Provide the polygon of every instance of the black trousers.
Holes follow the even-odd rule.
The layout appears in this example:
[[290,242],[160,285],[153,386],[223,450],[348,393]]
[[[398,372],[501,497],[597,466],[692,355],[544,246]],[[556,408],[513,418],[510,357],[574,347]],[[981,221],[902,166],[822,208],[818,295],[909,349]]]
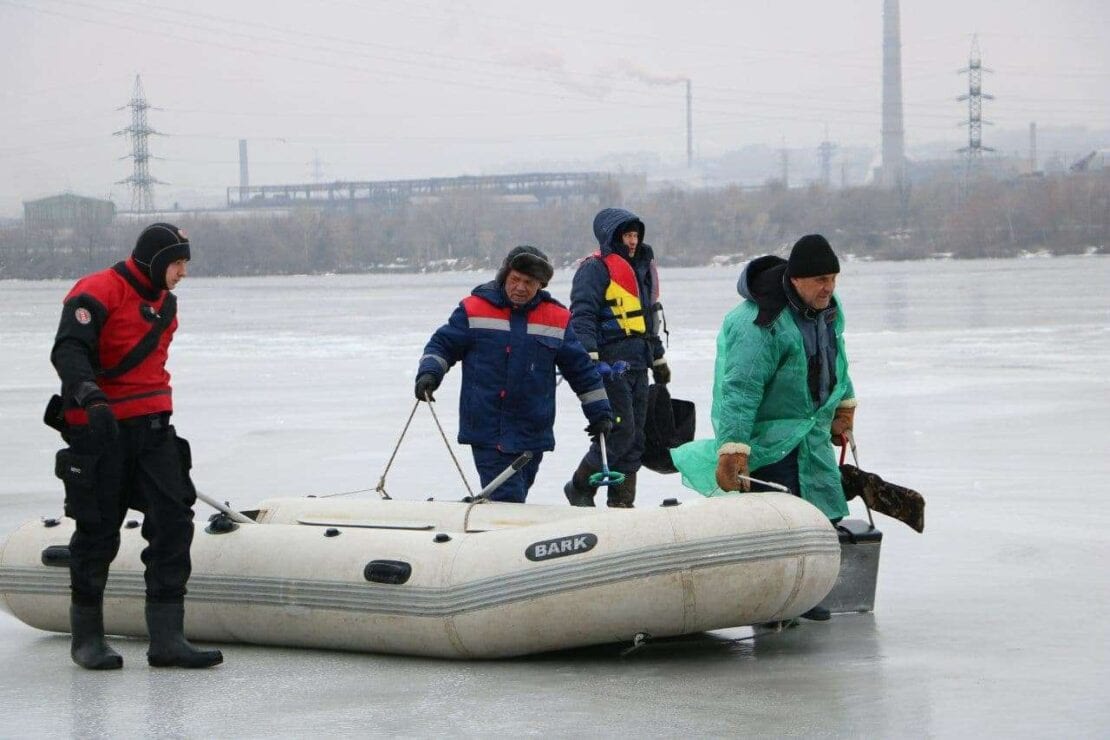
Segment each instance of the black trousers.
[[[796,447],[781,460],[758,469],[751,471],[751,476],[787,487],[793,495],[801,497],[798,461],[798,451]],[[772,491],[772,488],[753,482],[751,486],[751,491]]]
[[[801,491],[798,458],[798,447],[785,456],[782,460],[752,471],[751,476],[787,487],[793,495],[803,498]],[[772,491],[772,488],[752,482],[751,491]],[[830,520],[835,525],[842,519],[838,517]]]
[[[623,375],[605,380],[605,387],[616,421],[613,431],[605,438],[609,469],[627,474],[637,472],[640,468],[646,440],[645,430],[650,382],[647,369],[627,370]],[[593,442],[582,461],[594,470],[601,470],[600,448],[597,442]]]
[[70,544],[71,597],[75,604],[94,605],[102,600],[110,565],[120,547],[120,528],[130,507],[143,513],[142,535],[148,544],[140,556],[145,566],[146,597],[149,602],[182,603],[191,569],[190,550],[194,531],[192,506],[197,496],[188,475],[190,464],[188,442],[177,437],[166,413],[120,421],[120,437],[105,450],[97,449],[85,426],[72,428],[64,435],[70,447],[58,453],[58,474],[66,483],[66,514],[77,522]]

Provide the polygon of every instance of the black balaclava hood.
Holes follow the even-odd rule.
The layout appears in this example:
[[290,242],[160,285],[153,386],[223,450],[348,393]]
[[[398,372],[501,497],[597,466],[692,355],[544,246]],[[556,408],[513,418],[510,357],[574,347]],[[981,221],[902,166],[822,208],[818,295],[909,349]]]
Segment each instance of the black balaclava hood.
[[166,223],[155,223],[146,227],[139,236],[131,255],[133,260],[156,290],[166,290],[165,273],[170,264],[181,259],[190,259],[190,244],[184,232],[174,225]]

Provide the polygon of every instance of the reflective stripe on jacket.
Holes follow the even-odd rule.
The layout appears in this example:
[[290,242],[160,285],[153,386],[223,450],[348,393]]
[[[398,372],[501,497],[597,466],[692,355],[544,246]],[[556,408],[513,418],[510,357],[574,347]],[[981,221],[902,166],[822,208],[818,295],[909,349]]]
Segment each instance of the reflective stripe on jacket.
[[509,453],[554,449],[556,366],[577,395],[588,421],[611,417],[611,410],[601,377],[570,326],[570,312],[542,289],[528,305],[513,309],[500,284],[491,282],[479,286],[457,306],[447,323],[437,330],[426,345],[417,374],[430,373],[441,379],[455,362],[461,362],[463,371],[459,403],[459,443],[496,448]]

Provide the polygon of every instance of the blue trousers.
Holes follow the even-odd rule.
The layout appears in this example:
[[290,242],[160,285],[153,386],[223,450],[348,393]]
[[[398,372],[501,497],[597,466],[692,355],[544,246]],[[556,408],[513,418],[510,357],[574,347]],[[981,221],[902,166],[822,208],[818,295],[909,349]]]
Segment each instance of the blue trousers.
[[[490,500],[497,501],[524,503],[528,492],[533,484],[544,454],[544,451],[532,451],[533,457],[526,465],[507,480],[490,495]],[[495,448],[472,446],[472,453],[482,487],[484,488],[509,466],[522,453],[506,453]]]

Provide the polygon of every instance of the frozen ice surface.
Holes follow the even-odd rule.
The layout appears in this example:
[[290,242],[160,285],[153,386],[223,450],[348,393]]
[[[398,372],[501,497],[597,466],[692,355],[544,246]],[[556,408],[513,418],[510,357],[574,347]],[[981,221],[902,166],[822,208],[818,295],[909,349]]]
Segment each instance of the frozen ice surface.
[[[857,434],[862,467],[922,491],[928,500],[925,535],[878,516],[885,538],[875,611],[754,637],[746,627],[649,647],[622,658],[617,645],[490,663],[225,645],[226,664],[205,673],[147,669],[142,641],[116,640],[127,664],[121,673],[86,673],[69,662],[67,637],[42,633],[0,613],[0,736],[120,736],[493,735],[1021,736],[1096,737],[1110,733],[1107,562],[1110,558],[1110,454],[1110,259],[1093,257],[981,262],[845,263],[839,291],[848,319],[848,346],[858,398]],[[414,367],[428,336],[483,274],[188,279],[179,289],[181,325],[169,359],[175,387],[175,425],[192,442],[197,487],[242,509],[267,496],[352,491],[370,497],[410,410]],[[40,422],[43,405],[57,384],[47,358],[67,282],[0,282],[0,529],[5,534],[30,517],[60,514],[62,492],[51,471],[58,438]],[[698,402],[700,433],[708,434],[711,373],[717,327],[735,300],[736,269],[663,269],[674,395]],[[458,497],[464,490],[429,414],[421,409],[386,481],[397,498]],[[569,389],[562,389],[555,452],[546,456],[531,500],[561,504],[561,485],[585,447],[584,421]],[[675,477],[644,473],[638,503],[649,507],[670,496],[690,497]],[[438,393],[437,411],[452,440],[456,427],[457,370]],[[566,300],[570,273],[560,269],[551,290]],[[455,447],[472,486],[477,484],[467,448]]]

